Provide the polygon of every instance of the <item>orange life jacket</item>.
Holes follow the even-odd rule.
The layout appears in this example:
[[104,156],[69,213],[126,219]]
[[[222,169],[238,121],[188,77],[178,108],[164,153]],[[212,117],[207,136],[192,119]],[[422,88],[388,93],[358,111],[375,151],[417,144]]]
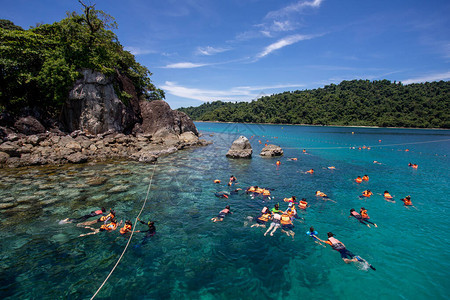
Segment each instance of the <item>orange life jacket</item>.
[[363,175],[362,180],[367,181],[369,181],[369,177],[368,176],[364,176]]
[[365,197],[369,197],[374,194],[372,192],[368,192],[367,190],[365,191],[363,191],[362,195]]
[[265,189],[263,191],[263,195],[268,196],[270,196],[270,191]]
[[280,223],[283,225],[285,225],[292,224],[291,220],[289,216],[285,214],[284,213],[281,217]]
[[362,178],[359,177],[354,180],[358,183],[361,183],[362,182]]
[[297,214],[296,213],[295,207],[291,207],[293,208],[287,210],[287,214],[290,215],[288,216],[292,218],[293,217]]
[[259,220],[267,222],[268,221],[271,214],[270,213],[266,213],[262,215],[258,218]]
[[109,219],[111,219],[115,217],[116,216],[112,213],[109,213],[109,214],[105,216],[101,216],[100,219],[100,221],[104,222],[108,220]]
[[310,170],[308,170],[307,173],[313,174],[314,172],[312,169]]
[[306,209],[307,208],[307,204],[309,204],[305,201],[300,201],[299,204],[299,208],[302,209]]
[[213,181],[215,182],[213,183],[220,183],[221,181],[217,179]]
[[412,203],[410,199],[409,200],[405,198],[404,201],[404,205],[408,206],[412,205]]
[[282,163],[279,161],[277,161],[276,164],[278,166]]
[[252,186],[247,190],[250,192],[255,192],[255,188]]
[[388,193],[384,193],[384,198],[392,199],[393,197]]
[[112,223],[111,221],[111,223],[104,225],[101,226],[100,229],[107,230],[107,231],[111,231],[116,229],[118,225],[118,223]]
[[362,218],[369,219],[369,217],[367,213],[367,210],[361,210],[360,213],[362,217]]
[[123,234],[128,233],[126,232],[131,231],[132,227],[131,225],[125,224],[123,228],[120,229],[120,233]]

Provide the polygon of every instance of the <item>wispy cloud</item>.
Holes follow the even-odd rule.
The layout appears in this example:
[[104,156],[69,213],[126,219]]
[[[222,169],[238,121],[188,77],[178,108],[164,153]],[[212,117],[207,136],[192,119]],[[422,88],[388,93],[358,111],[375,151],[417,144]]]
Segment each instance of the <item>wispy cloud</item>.
[[324,0],[314,0],[310,1],[298,1],[298,2],[288,6],[282,8],[278,10],[269,12],[266,16],[266,18],[275,18],[287,15],[293,13],[297,13],[303,11],[303,9],[310,7],[312,8],[316,8],[320,7],[320,6],[323,1]]
[[175,96],[203,101],[213,101],[217,100],[228,101],[248,101],[253,100],[264,94],[271,92],[278,89],[282,89],[292,87],[303,87],[303,84],[284,84],[265,86],[246,86],[234,87],[227,90],[217,90],[194,88],[186,87],[179,85],[175,82],[166,81],[161,87],[166,92]]
[[128,51],[132,54],[137,56],[138,55],[143,55],[147,54],[156,53],[156,51],[147,49],[143,49],[138,47],[125,46],[127,47],[124,47],[124,50]]
[[208,56],[213,55],[224,52],[231,50],[228,48],[217,48],[209,46],[206,47],[199,47],[198,46],[197,51],[199,54]]
[[274,51],[293,44],[303,40],[307,40],[311,39],[315,37],[314,35],[302,35],[298,34],[296,35],[292,35],[279,40],[277,42],[273,43],[266,47],[263,51],[258,54],[257,54],[256,58],[258,59],[266,56]]
[[443,73],[431,74],[421,77],[413,78],[405,80],[402,81],[403,84],[408,84],[417,83],[428,82],[444,80],[449,80],[450,78],[450,72],[447,72]]
[[169,64],[163,67],[163,68],[172,69],[187,69],[203,67],[209,65],[207,64],[203,64],[187,62],[181,62],[179,63]]

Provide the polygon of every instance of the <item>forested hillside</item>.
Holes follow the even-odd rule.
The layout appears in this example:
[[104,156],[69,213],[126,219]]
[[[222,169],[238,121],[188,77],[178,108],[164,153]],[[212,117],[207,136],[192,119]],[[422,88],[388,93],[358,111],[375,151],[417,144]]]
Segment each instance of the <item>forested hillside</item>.
[[217,101],[203,104],[198,107],[181,108],[177,110],[185,112],[194,120],[205,121],[300,124],[370,126],[393,127],[446,128],[450,128],[450,82],[446,81],[406,85],[386,80],[377,81],[361,80],[353,80],[351,81],[344,81],[337,85],[333,84],[318,89],[289,92],[264,97],[251,102],[238,102],[234,103]]

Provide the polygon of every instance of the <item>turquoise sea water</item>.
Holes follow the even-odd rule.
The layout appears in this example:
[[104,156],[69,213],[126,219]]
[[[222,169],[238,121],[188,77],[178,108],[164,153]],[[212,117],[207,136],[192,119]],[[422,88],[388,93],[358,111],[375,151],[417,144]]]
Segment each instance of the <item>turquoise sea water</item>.
[[[142,245],[143,233],[135,233],[128,249],[119,265],[96,298],[104,299],[279,299],[287,297],[313,299],[331,298],[340,299],[449,299],[448,277],[450,273],[449,228],[449,174],[450,130],[393,129],[196,123],[204,138],[214,142],[209,146],[185,150],[159,159],[156,166],[123,161],[58,167],[35,167],[0,171],[1,204],[0,217],[0,299],[89,299],[102,283],[120,256],[127,242],[117,231],[82,237],[77,236],[90,231],[71,224],[57,224],[61,219],[84,215],[102,205],[115,208],[119,220],[135,219],[145,199],[151,175],[155,169],[148,200],[140,219],[156,221],[157,234]],[[295,238],[288,237],[278,230],[273,237],[264,236],[264,228],[252,228],[248,216],[256,216],[263,206],[279,203],[283,210],[287,206],[282,199],[293,195],[306,198],[311,206],[301,214],[303,222],[295,221]],[[377,270],[366,270],[361,264],[345,264],[337,252],[314,243],[305,233],[313,225],[323,240],[329,230],[354,253],[368,260]],[[215,197],[214,192],[229,190],[226,184],[231,174],[235,175],[241,188],[256,185],[272,188],[273,200],[252,199],[245,194],[231,195],[228,200]],[[228,147],[240,134],[250,138],[254,157],[250,160],[232,160],[225,157]],[[281,146],[285,153],[278,168],[275,164],[277,158],[262,158],[258,155],[265,142]],[[369,228],[348,217],[350,208],[358,210],[363,205],[379,228]],[[229,203],[234,214],[214,224],[209,220]],[[399,199],[410,194],[415,208],[405,208]],[[333,201],[324,201],[313,196],[316,190],[324,191]],[[371,189],[375,194],[367,200],[358,197],[364,189]],[[394,196],[395,203],[388,202],[380,195],[386,189]],[[90,185],[92,177],[103,177],[106,182],[101,185]],[[366,174],[370,177],[369,182],[355,183],[354,178]],[[419,164],[418,170],[408,167],[409,162]],[[313,175],[303,173],[312,168],[316,171]],[[223,184],[214,184],[213,179],[220,179]],[[370,145],[370,150],[357,148]],[[137,229],[145,229],[144,225],[138,224]]]

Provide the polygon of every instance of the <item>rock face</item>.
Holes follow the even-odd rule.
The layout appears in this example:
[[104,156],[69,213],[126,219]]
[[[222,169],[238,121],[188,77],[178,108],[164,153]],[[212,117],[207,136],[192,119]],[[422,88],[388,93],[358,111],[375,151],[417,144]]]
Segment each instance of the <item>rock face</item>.
[[166,102],[161,100],[155,100],[150,102],[144,101],[140,102],[140,109],[142,117],[142,124],[136,124],[134,131],[137,132],[151,134],[155,136],[164,137],[172,134],[177,135],[190,131],[191,132],[198,136],[197,130],[193,122],[185,113],[172,110]]
[[266,146],[261,150],[260,155],[266,157],[281,156],[283,155],[283,151],[281,147],[280,147],[276,145],[270,144]]
[[239,138],[234,141],[226,155],[227,157],[232,158],[251,158],[252,154],[252,149],[251,145],[249,141],[246,137],[242,136],[239,137]]
[[73,89],[69,93],[69,98],[64,105],[62,113],[62,121],[69,132],[80,130],[93,134],[103,133],[108,131],[123,132],[133,127],[138,120],[139,108],[136,104],[137,98],[133,94],[128,107],[123,103],[116,94],[114,88],[113,79],[107,77],[103,74],[99,72],[86,69],[81,71],[83,78],[78,80],[75,84]]

